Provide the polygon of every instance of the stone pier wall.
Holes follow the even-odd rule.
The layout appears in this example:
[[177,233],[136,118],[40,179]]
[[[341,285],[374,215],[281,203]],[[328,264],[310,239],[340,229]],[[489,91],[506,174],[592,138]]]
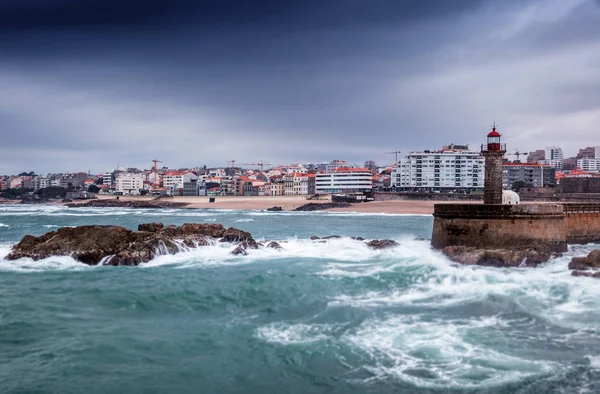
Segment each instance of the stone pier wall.
[[568,243],[578,244],[593,243],[600,243],[600,204],[564,204],[565,219],[566,237]]
[[534,249],[547,252],[562,252],[567,250],[565,218],[562,205],[544,204],[513,205],[455,204],[436,204],[434,210],[434,224],[432,236],[432,246],[437,249],[442,249],[448,246],[463,246],[487,249]]

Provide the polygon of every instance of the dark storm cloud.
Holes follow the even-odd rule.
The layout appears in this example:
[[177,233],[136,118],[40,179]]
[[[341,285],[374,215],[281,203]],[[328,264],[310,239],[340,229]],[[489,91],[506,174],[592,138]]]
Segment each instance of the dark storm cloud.
[[135,1],[111,0],[13,0],[0,3],[0,29],[7,31],[36,29],[55,30],[78,28],[87,28],[94,29],[117,26],[148,25],[157,25],[170,24],[175,26],[188,23],[196,25],[215,24],[220,26],[261,24],[282,17],[289,21],[295,20],[302,25],[327,24],[358,24],[408,20],[425,16],[447,15],[478,6],[482,0],[432,0],[428,1],[416,0],[379,0],[375,7],[367,2],[360,0],[299,1],[269,0],[246,1],[232,0],[199,1],[189,0],[157,0]]
[[[557,143],[567,150],[594,144],[590,124],[600,116],[595,83],[600,56],[599,3],[581,0],[474,1],[276,1],[82,1],[0,1],[0,122],[5,130],[0,151],[0,167],[17,169],[34,164],[36,171],[77,169],[81,166],[100,171],[118,164],[147,166],[151,156],[158,156],[171,166],[222,165],[229,159],[252,162],[261,159],[276,163],[342,158],[359,163],[367,159],[390,160],[382,152],[398,149],[431,149],[450,142],[478,143],[495,117],[515,147],[526,150]],[[39,153],[25,163],[16,152],[28,149]],[[551,140],[539,142],[542,131]],[[565,130],[577,138],[564,138]]]

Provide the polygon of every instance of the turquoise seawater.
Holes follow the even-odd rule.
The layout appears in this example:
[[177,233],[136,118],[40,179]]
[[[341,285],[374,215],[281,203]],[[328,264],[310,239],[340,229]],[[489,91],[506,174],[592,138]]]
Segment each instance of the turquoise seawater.
[[[72,209],[53,206],[0,205],[0,393],[13,393],[491,393],[600,392],[600,280],[571,277],[567,265],[571,256],[587,254],[595,245],[572,247],[566,255],[535,269],[504,269],[455,265],[429,247],[429,242],[417,239],[431,236],[432,217],[320,212],[304,213],[197,210]],[[38,235],[65,225],[112,224],[133,228],[150,220],[179,225],[186,222],[221,223],[251,232],[257,240],[279,240],[284,250],[252,250],[248,256],[231,256],[232,245],[220,244],[157,259],[141,267],[88,267],[63,256],[35,262],[30,260],[7,261],[2,259],[24,234]],[[351,237],[396,239],[401,245],[388,251],[372,251]],[[323,243],[309,241],[310,236],[340,235],[344,237]]]

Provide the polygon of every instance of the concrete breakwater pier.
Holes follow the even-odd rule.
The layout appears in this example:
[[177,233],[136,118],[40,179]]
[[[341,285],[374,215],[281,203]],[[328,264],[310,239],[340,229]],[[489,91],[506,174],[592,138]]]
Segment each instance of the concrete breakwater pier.
[[468,204],[464,203],[436,204],[434,208],[434,222],[431,241],[433,248],[441,250],[453,260],[461,263],[515,267],[523,265],[533,266],[548,260],[551,256],[566,252],[570,243],[591,243],[600,242],[600,203],[584,203],[546,204],[542,203],[520,204],[519,197],[514,192],[502,191],[502,158],[506,151],[506,146],[501,141],[501,134],[494,127],[487,137],[487,144],[482,145],[481,152],[485,159],[484,200],[483,204]]
[[432,236],[432,246],[437,249],[443,249],[449,246],[462,246],[483,249],[533,249],[545,252],[558,253],[567,251],[567,244],[579,244],[600,242],[600,204],[582,204],[524,204],[520,205],[484,204],[436,204],[434,210],[434,222]]

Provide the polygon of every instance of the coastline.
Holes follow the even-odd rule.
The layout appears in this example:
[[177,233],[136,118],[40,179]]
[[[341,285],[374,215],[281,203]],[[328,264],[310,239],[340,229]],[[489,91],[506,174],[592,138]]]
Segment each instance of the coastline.
[[[183,203],[188,204],[181,209],[214,209],[237,210],[253,210],[260,211],[277,206],[281,207],[283,211],[292,211],[304,204],[330,202],[330,199],[316,200],[308,200],[303,196],[289,196],[263,197],[259,196],[245,197],[225,197],[217,196],[214,203],[209,203],[209,197],[202,196],[194,197],[164,197],[157,200],[153,197],[121,196],[119,201],[157,201],[167,203]],[[353,204],[349,207],[341,208],[332,208],[321,211],[330,212],[350,212],[380,214],[405,214],[426,215],[433,214],[434,205],[447,202],[445,201],[415,200],[391,200],[389,201],[375,201]],[[91,200],[79,200],[72,203],[82,204]],[[114,196],[101,196],[100,199],[114,199]]]

